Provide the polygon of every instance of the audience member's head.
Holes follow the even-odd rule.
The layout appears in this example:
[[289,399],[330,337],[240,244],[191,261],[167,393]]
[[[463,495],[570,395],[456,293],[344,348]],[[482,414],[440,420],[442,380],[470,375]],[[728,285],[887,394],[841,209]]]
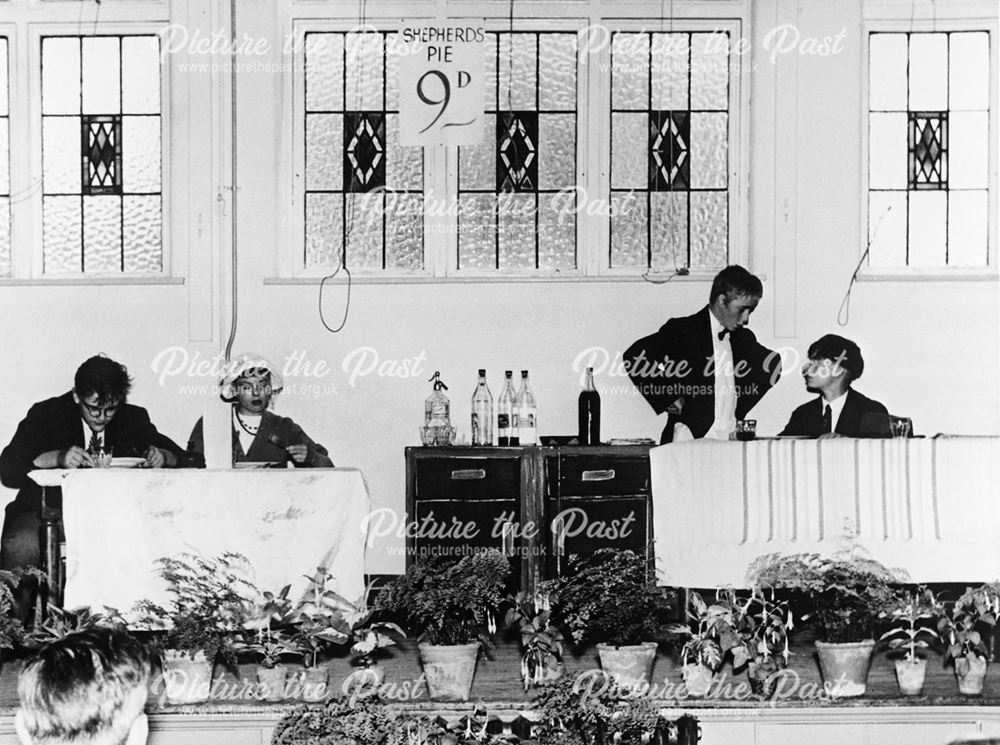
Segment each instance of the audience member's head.
[[828,360],[846,371],[848,384],[860,378],[864,370],[864,361],[860,349],[857,344],[850,340],[834,334],[827,334],[811,344],[807,353],[809,360],[817,361]]
[[147,699],[150,670],[148,658],[142,645],[124,631],[101,628],[95,628],[70,634],[45,646],[25,664],[19,676],[18,689],[20,708],[14,722],[22,745],[143,745],[147,739],[148,723],[143,710]]
[[125,366],[103,355],[98,355],[90,358],[80,365],[75,375],[74,392],[81,399],[87,399],[96,395],[95,404],[112,404],[124,402],[131,388],[131,379]]

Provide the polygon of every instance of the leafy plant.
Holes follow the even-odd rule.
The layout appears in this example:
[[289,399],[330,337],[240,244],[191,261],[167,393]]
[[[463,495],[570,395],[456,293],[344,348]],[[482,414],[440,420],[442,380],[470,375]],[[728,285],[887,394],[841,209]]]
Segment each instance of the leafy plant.
[[290,631],[294,618],[289,597],[290,585],[286,585],[277,594],[267,591],[261,593],[250,616],[247,621],[243,639],[239,639],[234,642],[234,648],[237,653],[252,652],[258,656],[258,664],[264,669],[273,669],[279,664],[282,655],[297,653],[292,645]]
[[941,638],[930,624],[944,615],[944,608],[931,591],[924,586],[902,596],[879,615],[892,623],[893,627],[883,634],[879,641],[887,640],[890,652],[902,651],[904,659],[912,662],[918,659],[918,650],[927,649]]
[[941,637],[947,639],[946,662],[954,660],[955,670],[960,675],[966,675],[975,659],[988,660],[989,651],[980,631],[980,626],[995,627],[1000,613],[1000,589],[994,583],[976,588],[968,588],[952,607],[951,612],[940,619],[938,623],[938,631]]
[[465,556],[458,561],[444,557],[438,557],[414,564],[406,573],[384,586],[375,605],[376,612],[400,615],[421,640],[442,645],[480,643],[490,647],[490,638],[496,630],[496,612],[504,596],[504,586],[509,573],[509,562],[505,555],[493,548]]
[[334,579],[326,567],[318,567],[316,574],[312,577],[306,576],[310,583],[309,589],[295,609],[295,631],[292,637],[292,643],[296,652],[302,656],[304,666],[308,668],[316,666],[320,654],[330,646],[346,643],[350,637],[348,623],[341,608],[342,598],[329,587]]
[[[788,634],[794,627],[793,615],[787,600],[777,600],[773,588],[768,591],[755,587],[747,599],[733,599],[737,611],[736,620],[736,628],[745,649],[746,661],[764,663],[780,657],[786,665],[790,654]],[[739,660],[734,660],[734,668],[742,667],[743,657],[742,653]]]
[[105,607],[105,613],[94,613],[88,606],[70,610],[50,605],[48,609],[48,617],[25,635],[24,642],[27,647],[36,648],[65,637],[69,634],[98,627],[113,628],[125,630],[127,624],[116,609]]
[[540,593],[531,598],[522,591],[514,597],[505,617],[505,626],[512,627],[517,626],[521,641],[521,674],[525,691],[531,686],[558,677],[561,672],[561,664],[563,653],[563,636],[559,628],[552,623],[552,613],[548,597]]
[[855,642],[873,638],[880,611],[896,598],[897,586],[906,580],[900,571],[889,569],[877,561],[857,555],[853,552],[829,558],[813,553],[789,555],[771,554],[760,557],[748,569],[748,579],[752,585],[760,585],[796,591],[808,600],[822,636],[827,642]]
[[299,706],[289,712],[277,723],[271,741],[272,745],[343,745],[348,742],[354,745],[413,745],[412,737],[422,729],[426,731],[430,724],[421,717],[406,714],[388,707],[374,698],[364,698],[359,700],[333,699],[322,706]]
[[727,652],[742,656],[738,659],[734,658],[734,667],[738,667],[746,662],[746,650],[742,640],[736,631],[736,620],[738,612],[735,606],[735,596],[731,591],[721,590],[717,593],[716,601],[711,604],[706,603],[698,592],[689,592],[686,613],[687,619],[694,629],[687,626],[674,626],[675,632],[689,636],[681,651],[681,664],[701,664],[715,672],[721,668]]
[[139,601],[135,608],[139,621],[152,629],[167,629],[161,634],[155,635],[149,646],[154,652],[161,653],[166,650],[176,650],[192,657],[201,650],[210,660],[220,653],[227,662],[236,662],[232,635],[243,627],[252,613],[252,599],[258,592],[249,580],[250,568],[247,558],[237,553],[227,552],[215,558],[206,558],[185,553],[175,557],[162,557],[156,561],[158,573],[166,583],[173,597],[166,609],[148,600]]
[[555,620],[566,629],[576,645],[591,643],[607,643],[617,647],[649,641],[661,641],[673,638],[671,619],[676,597],[671,590],[657,585],[654,578],[647,575],[647,562],[633,551],[605,548],[586,556],[571,555],[566,574],[543,584],[542,589],[551,599]]
[[31,568],[25,570],[0,570],[0,649],[12,649],[24,640],[25,631],[21,620],[17,616],[18,611],[15,599],[14,593],[22,578],[26,573],[37,578],[39,582],[45,581],[45,575],[39,570]]

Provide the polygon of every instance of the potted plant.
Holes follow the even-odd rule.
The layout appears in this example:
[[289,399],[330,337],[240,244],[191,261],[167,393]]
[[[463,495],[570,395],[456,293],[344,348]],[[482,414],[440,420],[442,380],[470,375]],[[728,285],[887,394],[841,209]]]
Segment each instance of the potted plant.
[[509,571],[509,561],[501,551],[490,549],[465,556],[456,562],[442,556],[413,564],[405,573],[385,586],[375,604],[376,611],[398,615],[420,639],[419,647],[430,696],[439,700],[468,700],[479,649],[490,644],[490,637],[496,631],[495,619]]
[[421,735],[431,728],[431,721],[424,716],[408,714],[387,706],[376,698],[359,699],[331,699],[322,706],[301,705],[286,713],[276,724],[270,745],[342,745],[347,742],[356,745],[407,745],[428,742],[427,738]]
[[938,633],[947,641],[946,660],[953,662],[960,693],[964,695],[981,695],[985,679],[989,652],[980,630],[983,626],[991,628],[995,627],[1000,609],[1000,594],[996,585],[984,585],[978,588],[968,588],[955,603],[950,612],[938,621]]
[[746,655],[742,640],[736,632],[736,618],[735,595],[729,590],[719,590],[715,603],[707,604],[698,592],[689,592],[686,613],[688,621],[694,628],[682,625],[674,626],[675,632],[689,637],[681,649],[682,674],[688,694],[692,696],[705,696],[709,691],[715,675],[721,668],[727,654],[734,653],[734,668],[742,666],[746,662]]
[[306,576],[310,583],[309,589],[294,610],[295,630],[290,641],[301,658],[304,669],[293,674],[295,684],[305,701],[320,701],[326,697],[329,669],[320,665],[320,655],[331,646],[346,643],[350,637],[348,625],[340,606],[341,598],[331,587],[335,579],[327,568],[320,566],[313,577]]
[[0,650],[8,650],[23,642],[24,636],[24,630],[22,622],[18,616],[18,610],[14,595],[14,591],[20,582],[21,575],[19,571],[0,570]]
[[793,628],[793,615],[787,600],[777,600],[774,591],[755,587],[748,598],[734,601],[736,612],[736,628],[743,646],[734,648],[734,669],[738,669],[746,661],[748,679],[752,692],[764,698],[772,697],[776,689],[780,670],[787,665],[790,653],[788,635]]
[[525,692],[532,686],[546,685],[560,678],[563,672],[563,636],[559,628],[552,621],[552,612],[548,597],[542,593],[537,593],[533,598],[529,598],[527,593],[521,592],[511,599],[512,603],[506,614],[505,624],[508,628],[517,627],[521,645],[521,673]]
[[885,567],[878,562],[851,551],[828,558],[817,554],[767,555],[755,561],[748,572],[751,584],[790,589],[802,594],[809,602],[821,639],[815,642],[822,674],[827,692],[834,697],[862,696],[865,692],[868,668],[874,644],[875,628],[881,610],[894,599],[897,586],[905,580],[900,574]]
[[905,696],[919,696],[925,681],[927,661],[921,652],[939,640],[938,634],[931,625],[943,615],[943,608],[929,589],[921,587],[903,595],[880,614],[894,626],[883,634],[879,641],[887,640],[891,656],[895,656],[895,668],[900,692]]
[[290,629],[294,620],[289,599],[290,585],[286,585],[276,594],[269,591],[263,592],[256,602],[242,639],[234,641],[234,648],[237,653],[250,652],[256,655],[256,671],[261,699],[269,701],[278,701],[284,698],[286,669],[282,661],[282,656],[296,653],[291,643]]
[[644,559],[632,551],[608,548],[599,550],[588,556],[571,556],[566,574],[542,585],[552,601],[555,621],[566,629],[575,644],[596,643],[603,669],[623,686],[649,685],[659,641],[673,640],[675,633],[671,620],[675,605],[674,592],[657,585]]
[[145,599],[135,605],[139,621],[151,630],[164,630],[154,635],[149,645],[151,652],[161,657],[167,702],[176,704],[206,701],[209,695],[214,661],[219,655],[228,663],[235,663],[234,634],[243,627],[252,610],[251,598],[258,593],[249,579],[250,570],[247,558],[228,551],[215,558],[206,558],[184,553],[176,557],[164,557],[157,560],[157,571],[166,583],[173,598],[166,608]]

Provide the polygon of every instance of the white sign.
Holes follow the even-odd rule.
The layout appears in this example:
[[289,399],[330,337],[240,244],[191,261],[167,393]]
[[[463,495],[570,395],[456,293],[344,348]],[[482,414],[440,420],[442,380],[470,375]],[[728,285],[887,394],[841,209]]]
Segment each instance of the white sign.
[[484,58],[486,50],[486,36],[482,25],[443,21],[437,24],[414,25],[404,24],[399,30],[398,60],[400,144],[405,146],[468,145],[478,143],[483,135],[484,105]]

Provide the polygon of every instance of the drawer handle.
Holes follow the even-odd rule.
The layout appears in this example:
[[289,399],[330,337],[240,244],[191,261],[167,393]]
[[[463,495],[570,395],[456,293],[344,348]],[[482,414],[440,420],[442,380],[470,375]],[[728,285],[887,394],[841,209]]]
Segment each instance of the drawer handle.
[[453,470],[451,473],[451,480],[482,480],[486,478],[486,470],[480,468],[478,469],[465,469]]
[[553,555],[556,557],[563,557],[565,554],[565,542],[567,531],[565,521],[561,516],[552,522],[553,534],[552,540],[553,544]]
[[514,524],[509,521],[503,522],[501,540],[501,550],[503,554],[509,557],[514,555]]
[[605,470],[586,470],[582,472],[581,481],[612,481],[615,477],[615,469],[607,469]]

